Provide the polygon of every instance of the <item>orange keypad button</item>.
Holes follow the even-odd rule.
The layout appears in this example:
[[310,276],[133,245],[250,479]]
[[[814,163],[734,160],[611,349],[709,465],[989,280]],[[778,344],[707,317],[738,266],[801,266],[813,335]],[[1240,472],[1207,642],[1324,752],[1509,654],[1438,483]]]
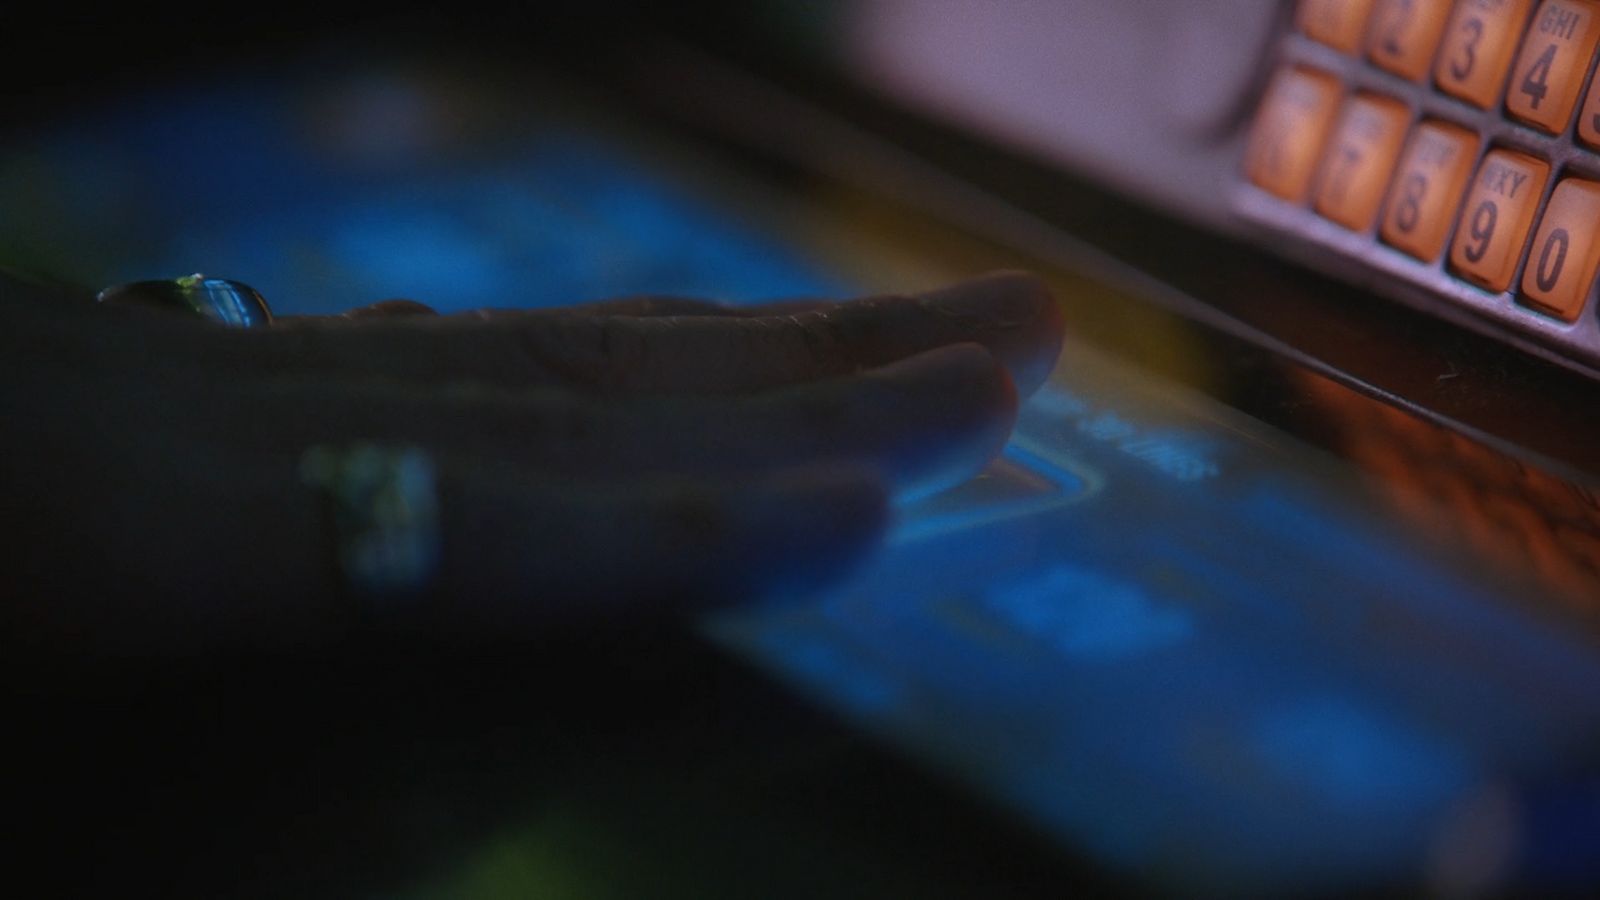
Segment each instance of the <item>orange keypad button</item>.
[[1600,148],[1600,69],[1597,69],[1594,79],[1590,83],[1586,99],[1579,115],[1577,133],[1579,140],[1592,147]]
[[1577,179],[1567,179],[1558,184],[1547,206],[1531,247],[1521,284],[1523,299],[1527,304],[1569,322],[1577,319],[1589,294],[1600,258],[1600,183]]
[[1503,83],[1532,0],[1461,0],[1450,20],[1434,68],[1435,83],[1443,91],[1483,108],[1493,105]]
[[1549,169],[1546,163],[1527,155],[1505,150],[1494,150],[1485,157],[1473,182],[1456,231],[1450,254],[1451,267],[1462,277],[1491,291],[1505,291],[1510,285],[1513,272],[1526,239]]
[[1360,45],[1373,0],[1300,0],[1296,21],[1300,31],[1312,39],[1346,53],[1354,53]]
[[1384,241],[1421,260],[1431,261],[1440,253],[1449,224],[1453,218],[1476,152],[1476,137],[1471,131],[1439,122],[1424,122],[1413,131],[1389,191],[1380,233]]
[[1246,156],[1246,175],[1254,184],[1286,200],[1302,202],[1308,194],[1310,181],[1337,108],[1340,89],[1338,83],[1328,74],[1297,68],[1286,68],[1277,74],[1267,92],[1255,122]]
[[1551,133],[1558,133],[1564,129],[1575,104],[1592,55],[1600,36],[1600,6],[1591,0],[1543,0],[1530,26],[1507,89],[1506,108],[1515,117]]
[[1428,70],[1450,10],[1450,0],[1379,0],[1371,31],[1367,37],[1367,55],[1378,65],[1407,79],[1418,79]]
[[1359,231],[1367,228],[1375,218],[1406,131],[1408,111],[1398,100],[1374,95],[1357,95],[1346,104],[1323,163],[1314,203],[1317,212],[1350,229]]

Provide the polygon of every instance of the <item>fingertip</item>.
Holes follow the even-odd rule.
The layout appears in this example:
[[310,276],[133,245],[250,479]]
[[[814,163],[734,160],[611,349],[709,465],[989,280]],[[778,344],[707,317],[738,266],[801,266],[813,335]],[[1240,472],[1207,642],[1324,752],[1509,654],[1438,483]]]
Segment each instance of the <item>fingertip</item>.
[[1034,273],[1020,270],[999,270],[918,295],[920,304],[937,315],[970,323],[976,340],[980,340],[1007,368],[1021,397],[1029,396],[1047,379],[1054,366],[1064,341],[1065,321],[1062,311],[1047,283]]
[[1018,417],[1021,399],[1010,370],[985,346],[974,342],[942,346],[875,371],[876,376],[901,385],[905,391],[899,402],[903,409],[921,406],[931,411],[914,438],[898,447],[890,475],[897,494],[902,497],[927,494],[962,482],[978,473],[1005,446]]
[[1002,270],[982,276],[979,280],[997,298],[996,303],[1005,312],[1002,327],[1008,331],[997,344],[997,351],[1007,364],[1019,396],[1023,398],[1030,396],[1047,380],[1057,361],[1065,339],[1066,325],[1064,312],[1048,284],[1036,274],[1020,270]]
[[1012,373],[1020,398],[1027,398],[1037,391],[1050,377],[1058,362],[1065,343],[1067,327],[1065,314],[1061,305],[1055,299],[1053,294],[1048,294],[1049,302],[1043,305],[1034,326],[1029,348],[1012,369]]
[[877,370],[882,377],[938,393],[949,402],[948,408],[954,411],[965,411],[985,421],[1001,416],[1005,421],[1007,432],[1020,406],[1021,395],[1011,372],[1001,359],[986,346],[976,342],[962,342],[933,349]]
[[989,380],[998,376],[996,370],[1004,371],[1004,367],[988,347],[978,341],[961,341],[931,348],[884,365],[867,373],[894,381],[926,383],[929,379],[962,383]]
[[919,297],[925,307],[950,315],[975,317],[984,321],[1004,326],[1028,323],[1036,319],[1044,308],[1053,304],[1053,297],[1042,279],[1030,273],[1016,270],[1001,270],[966,279],[921,293]]

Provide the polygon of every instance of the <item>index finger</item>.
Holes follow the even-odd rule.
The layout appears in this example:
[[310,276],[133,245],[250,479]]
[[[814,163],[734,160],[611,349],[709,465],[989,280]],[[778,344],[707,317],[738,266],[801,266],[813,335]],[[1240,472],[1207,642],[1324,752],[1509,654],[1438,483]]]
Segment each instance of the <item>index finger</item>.
[[426,381],[477,380],[511,386],[551,384],[618,392],[724,394],[750,392],[858,372],[954,343],[980,343],[1005,366],[1021,394],[1028,395],[1047,377],[1062,344],[1064,329],[1061,313],[1043,282],[1028,274],[1011,272],[991,275],[922,294],[875,297],[787,315],[755,316],[531,316],[489,321],[412,317],[349,328],[232,333],[228,352],[236,363],[241,344],[262,361],[306,371]]

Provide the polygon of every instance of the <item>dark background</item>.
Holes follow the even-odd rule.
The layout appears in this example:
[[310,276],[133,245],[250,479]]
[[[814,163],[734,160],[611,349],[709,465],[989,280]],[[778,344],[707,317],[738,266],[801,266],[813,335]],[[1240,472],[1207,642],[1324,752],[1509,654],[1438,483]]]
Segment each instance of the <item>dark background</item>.
[[165,79],[201,77],[219,67],[271,65],[287,53],[312,48],[331,54],[393,53],[397,47],[425,54],[449,48],[508,58],[579,59],[642,35],[668,30],[721,42],[742,42],[751,29],[792,32],[797,22],[825,20],[827,4],[808,4],[797,12],[784,3],[723,3],[700,0],[669,4],[603,0],[563,4],[477,2],[436,4],[337,1],[313,6],[254,4],[116,4],[90,12],[60,4],[20,4],[7,11],[15,18],[0,33],[0,73],[6,86],[0,95],[5,121],[16,124],[76,102],[91,101]]

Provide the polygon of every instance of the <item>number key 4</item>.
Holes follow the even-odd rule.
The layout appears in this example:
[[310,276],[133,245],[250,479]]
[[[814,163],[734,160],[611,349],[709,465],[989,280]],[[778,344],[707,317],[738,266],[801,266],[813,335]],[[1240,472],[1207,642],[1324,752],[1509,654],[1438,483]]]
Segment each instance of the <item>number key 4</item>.
[[1600,37],[1600,5],[1590,0],[1546,0],[1540,7],[1530,28],[1515,66],[1506,99],[1506,108],[1512,116],[1550,133],[1559,133],[1565,129],[1582,86],[1582,80]]

